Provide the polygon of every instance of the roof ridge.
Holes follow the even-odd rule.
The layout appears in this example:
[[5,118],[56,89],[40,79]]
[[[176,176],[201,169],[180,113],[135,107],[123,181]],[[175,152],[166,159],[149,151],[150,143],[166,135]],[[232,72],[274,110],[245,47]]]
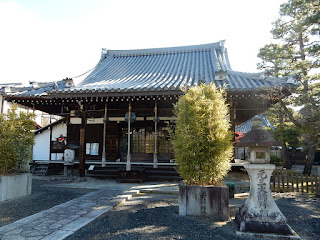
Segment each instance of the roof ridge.
[[207,51],[213,48],[217,49],[218,48],[224,48],[224,40],[219,42],[196,45],[192,45],[173,47],[154,48],[138,49],[118,50],[112,50],[108,49],[108,51],[102,50],[104,51],[106,55],[120,56],[137,55],[155,55],[173,53],[189,52],[202,51]]

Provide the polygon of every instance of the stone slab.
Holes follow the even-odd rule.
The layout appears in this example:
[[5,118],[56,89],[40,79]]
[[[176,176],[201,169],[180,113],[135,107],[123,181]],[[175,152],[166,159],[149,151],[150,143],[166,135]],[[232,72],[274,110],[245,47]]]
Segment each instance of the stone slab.
[[207,186],[185,185],[179,185],[179,214],[184,216],[188,215],[193,216],[203,216],[217,218],[215,219],[225,221],[229,219],[229,189],[226,185],[220,186]]
[[236,231],[236,234],[237,236],[255,238],[271,239],[288,240],[300,240],[301,238],[298,234],[290,235],[270,234],[272,233],[258,233],[246,232]]
[[0,176],[0,202],[24,196],[30,195],[32,190],[32,175],[30,174],[18,174],[16,175],[4,176]]

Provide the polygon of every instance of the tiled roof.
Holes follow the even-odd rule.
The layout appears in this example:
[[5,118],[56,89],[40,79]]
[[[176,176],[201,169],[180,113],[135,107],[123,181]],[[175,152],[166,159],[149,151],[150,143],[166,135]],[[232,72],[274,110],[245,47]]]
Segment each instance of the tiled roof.
[[[252,122],[252,118],[245,122],[235,127],[235,130],[244,134],[250,131],[251,131],[253,125]],[[274,129],[275,128],[266,117],[261,114],[259,116],[262,120],[262,126]]]
[[104,92],[128,92],[178,90],[182,87],[188,87],[201,84],[203,82],[207,84],[213,82],[219,87],[225,86],[228,91],[248,91],[259,88],[274,86],[278,84],[282,85],[286,82],[285,79],[264,77],[260,74],[238,72],[232,70],[228,58],[227,51],[224,47],[224,41],[216,43],[201,45],[167,48],[132,50],[103,50],[101,58],[99,62],[92,72],[76,87],[67,89],[57,89],[51,92],[59,93]]
[[12,95],[10,96],[23,97],[39,97],[48,95],[48,91],[49,92],[53,90],[57,90],[66,89],[74,86],[72,79],[67,79],[61,80],[62,81],[49,82],[30,82],[31,85],[32,83],[32,88],[31,86],[22,91],[17,91],[9,95]]

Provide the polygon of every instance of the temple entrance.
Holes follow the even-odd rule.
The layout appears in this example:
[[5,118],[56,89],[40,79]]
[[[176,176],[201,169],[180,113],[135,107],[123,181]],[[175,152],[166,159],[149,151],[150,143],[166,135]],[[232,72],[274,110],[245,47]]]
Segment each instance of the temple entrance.
[[118,124],[116,123],[109,123],[107,124],[106,145],[106,157],[107,161],[116,161],[119,157],[118,144],[119,140],[118,135]]

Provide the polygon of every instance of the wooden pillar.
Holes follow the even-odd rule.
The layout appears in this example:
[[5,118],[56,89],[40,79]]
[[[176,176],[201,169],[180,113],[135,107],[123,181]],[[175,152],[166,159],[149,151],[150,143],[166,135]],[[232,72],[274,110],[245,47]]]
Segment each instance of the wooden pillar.
[[80,131],[80,139],[79,164],[79,176],[81,177],[85,177],[85,162],[86,146],[85,139],[86,127],[87,123],[86,112],[82,111],[81,110],[81,115],[82,121]]
[[102,159],[102,167],[106,167],[106,132],[107,116],[107,104],[105,104],[104,117],[103,134],[103,142]]
[[4,109],[4,103],[5,99],[4,96],[1,96],[1,109],[0,113],[3,113]]
[[236,156],[235,141],[236,141],[235,136],[235,129],[236,113],[236,102],[232,101],[230,104],[230,116],[231,126],[231,130],[233,134],[233,140],[232,138],[234,148],[233,149],[233,158],[234,160]]
[[157,138],[158,134],[157,125],[158,124],[157,119],[158,118],[157,111],[157,102],[155,102],[154,113],[154,118],[155,128],[155,132],[154,137],[155,135],[154,143],[155,141],[154,148],[155,146],[154,151],[154,155],[153,166],[154,168],[158,168],[157,149]]
[[50,129],[49,144],[49,149],[50,147],[49,152],[49,161],[53,160],[52,159],[51,153],[52,151],[52,144],[53,146],[52,141],[52,126],[50,126],[49,129]]
[[131,143],[131,140],[130,142],[131,136],[130,137],[131,133],[131,102],[129,102],[129,107],[128,124],[128,143],[127,158],[126,167],[126,171],[131,171],[131,155],[130,151],[131,145],[130,147]]

